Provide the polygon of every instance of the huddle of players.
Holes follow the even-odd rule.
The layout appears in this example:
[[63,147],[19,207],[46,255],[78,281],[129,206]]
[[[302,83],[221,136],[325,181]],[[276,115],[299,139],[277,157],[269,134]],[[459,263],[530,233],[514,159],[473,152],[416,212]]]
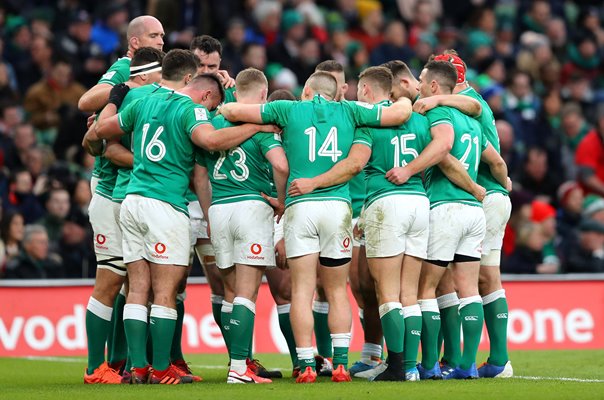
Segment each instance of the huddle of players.
[[[178,319],[184,315],[183,292],[192,241],[185,195],[193,167],[195,187],[204,214],[208,216],[211,240],[224,289],[221,324],[231,359],[227,383],[267,383],[249,363],[257,291],[265,267],[274,266],[273,207],[279,221],[284,209],[285,252],[291,278],[291,317],[296,353],[292,358],[299,368],[297,382],[313,382],[316,378],[312,344],[313,316],[312,305],[318,276],[329,307],[329,327],[333,344],[333,381],[350,381],[347,369],[351,319],[346,289],[353,236],[348,181],[367,165],[367,195],[360,225],[365,231],[369,269],[376,282],[381,321],[389,353],[388,361],[373,378],[383,380],[478,376],[473,365],[482,326],[482,305],[477,285],[481,243],[484,233],[484,214],[472,192],[481,200],[485,193],[475,182],[481,152],[503,194],[508,176],[503,162],[484,138],[479,124],[450,107],[439,107],[427,112],[427,119],[411,112],[411,106],[404,95],[395,103],[389,102],[404,64],[396,62],[366,70],[359,78],[359,99],[366,102],[333,102],[341,88],[332,74],[317,71],[305,84],[301,102],[277,101],[265,105],[268,84],[262,72],[248,69],[237,76],[237,103],[224,104],[221,116],[211,119],[210,114],[224,99],[222,83],[214,74],[195,75],[198,60],[187,51],[173,51],[164,57],[161,83],[153,75],[160,63],[145,49],[136,53],[130,64],[130,86],[145,85],[129,92],[127,86],[116,84],[103,111],[87,135],[90,146],[106,138],[104,158],[119,167],[111,195],[99,184],[91,210],[99,263],[98,280],[88,306],[89,362],[85,383],[117,383],[122,379],[104,360],[104,349],[113,317],[111,305],[124,280],[124,264],[128,266],[129,288],[123,318],[127,338],[130,382],[185,383],[195,380],[182,357]],[[458,366],[446,355],[453,342],[444,329],[447,371],[439,371],[437,347],[439,324],[436,288],[449,262],[453,262],[453,277],[440,287],[453,305],[456,291],[461,295],[460,313],[464,330],[464,354]],[[422,99],[453,92],[458,74],[448,59],[427,64],[420,78],[421,105],[427,110],[431,104]],[[454,105],[482,117],[486,110],[469,97],[459,105],[459,96],[439,96],[437,104]],[[422,364],[415,370],[419,331],[422,336]],[[271,164],[276,198],[260,195],[271,191],[271,180],[265,159]],[[147,359],[147,329],[153,346],[151,368]],[[427,233],[443,223],[445,237]],[[426,173],[427,194],[418,173],[437,164]],[[279,128],[261,123],[274,123],[283,128],[282,142],[274,133]],[[91,331],[103,340],[91,344]],[[112,222],[114,229],[98,225],[103,221]],[[109,359],[126,359],[123,351]],[[123,234],[123,264],[119,258]],[[501,365],[486,365],[507,368],[507,357]],[[147,302],[152,302],[149,320]],[[245,121],[256,124],[233,125]],[[104,77],[112,79],[111,69]]]

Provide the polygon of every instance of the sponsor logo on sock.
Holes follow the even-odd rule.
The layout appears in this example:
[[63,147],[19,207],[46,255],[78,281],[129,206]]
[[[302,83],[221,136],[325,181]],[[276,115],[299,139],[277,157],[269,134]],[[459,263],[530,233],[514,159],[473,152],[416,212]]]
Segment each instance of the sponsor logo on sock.
[[506,313],[500,313],[496,315],[496,318],[499,319],[506,319],[508,318],[508,314]]
[[433,315],[432,318],[432,320],[440,320],[440,315]]
[[464,317],[465,321],[478,321],[478,316],[466,316]]
[[238,320],[230,319],[230,324],[234,325],[239,326],[240,321]]
[[417,336],[421,336],[421,331],[417,330],[411,330],[411,334]]

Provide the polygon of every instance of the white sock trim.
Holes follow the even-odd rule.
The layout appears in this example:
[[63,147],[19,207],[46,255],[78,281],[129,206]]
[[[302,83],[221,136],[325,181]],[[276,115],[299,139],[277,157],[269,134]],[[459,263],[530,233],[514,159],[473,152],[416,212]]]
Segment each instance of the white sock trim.
[[221,312],[224,313],[232,313],[233,307],[233,303],[230,303],[224,300],[222,302]]
[[382,346],[378,344],[370,343],[365,342],[363,346],[361,354],[361,359],[365,358],[370,359],[372,358],[370,357],[381,357],[382,351]]
[[422,312],[430,312],[439,313],[438,303],[436,299],[426,299],[422,300],[418,300],[418,303]]
[[312,360],[314,363],[314,351],[312,347],[306,347],[304,348],[296,347],[296,353],[299,360],[302,361],[310,362]]
[[278,314],[286,314],[290,312],[291,308],[291,304],[285,304],[281,305],[277,305],[277,310]]
[[231,359],[231,363],[230,370],[234,371],[241,375],[242,375],[246,372],[247,368],[247,364],[245,359],[241,360]]
[[312,310],[315,312],[323,314],[328,314],[329,310],[329,304],[330,303],[326,302],[313,301]]
[[176,300],[182,302],[184,302],[187,296],[186,291],[186,290],[181,293],[177,293]]
[[337,333],[335,334],[331,334],[332,344],[334,348],[337,347],[350,347],[351,333]]
[[399,302],[389,302],[387,303],[381,304],[379,307],[379,314],[380,318],[382,318],[388,313],[393,310],[401,310],[403,305]]
[[461,298],[460,301],[459,310],[468,305],[473,303],[477,303],[482,304],[482,298],[478,295],[474,296],[473,296],[465,298]]
[[154,318],[158,318],[176,320],[177,318],[177,310],[175,309],[159,305],[153,304],[152,303],[151,308],[150,317]]
[[125,297],[127,297],[127,293],[125,284],[123,284],[120,289],[119,294]]
[[223,304],[224,298],[223,296],[211,294],[210,297],[211,303],[214,304]]
[[133,320],[137,320],[141,322],[148,323],[148,309],[146,306],[137,304],[125,304],[123,313],[123,317],[124,321],[128,319]]
[[88,312],[89,311],[96,316],[106,321],[111,321],[111,319],[113,308],[105,305],[96,299],[90,296],[87,308]]
[[415,304],[415,305],[403,307],[402,309],[403,313],[403,316],[405,319],[411,317],[421,317],[421,309],[419,305],[420,304]]
[[454,293],[449,293],[441,296],[437,298],[438,306],[440,310],[451,307],[460,305],[459,304],[459,299],[457,295],[457,293],[453,292]]
[[241,305],[245,307],[253,313],[255,314],[256,312],[256,306],[254,302],[246,298],[242,297],[235,297],[233,302],[233,306],[237,305]]
[[483,305],[486,305],[495,301],[501,298],[506,298],[505,291],[505,289],[501,289],[496,291],[495,291],[483,297],[482,298]]

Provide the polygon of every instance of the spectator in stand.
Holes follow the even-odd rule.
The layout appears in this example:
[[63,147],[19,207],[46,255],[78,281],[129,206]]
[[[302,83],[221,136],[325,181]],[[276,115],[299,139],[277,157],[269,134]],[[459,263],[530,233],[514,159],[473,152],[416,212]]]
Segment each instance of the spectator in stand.
[[14,134],[11,147],[12,153],[7,154],[8,157],[5,160],[5,165],[10,168],[21,168],[25,166],[28,150],[36,144],[36,138],[33,127],[30,123],[21,123],[14,128]]
[[74,209],[67,217],[64,222],[58,248],[58,254],[61,258],[65,273],[67,278],[93,277],[96,264],[96,260],[93,246],[92,229],[86,216],[78,210]]
[[406,63],[415,55],[412,50],[407,44],[406,28],[399,20],[392,20],[386,26],[384,32],[384,41],[373,50],[370,55],[370,61],[371,65],[380,65],[392,60],[400,60]]
[[584,196],[583,191],[578,183],[574,181],[567,181],[560,186],[558,190],[558,200],[560,207],[557,216],[557,224],[556,222],[557,231],[561,241],[561,246],[563,249],[567,247],[569,238],[572,236],[573,232],[578,226],[582,219],[582,215]]
[[16,80],[14,86],[12,81],[11,83],[11,78],[10,74],[11,72],[9,64],[0,61],[0,98],[6,101],[11,101],[17,100],[19,96],[17,91],[18,89],[16,86]]
[[90,16],[84,9],[73,13],[69,18],[69,24],[66,32],[57,38],[57,45],[61,53],[68,57],[73,69],[73,74],[76,81],[80,82],[86,87],[91,87],[96,84],[100,75],[102,75],[107,68],[107,61],[103,54],[102,50],[98,44],[92,42],[91,38],[92,26]]
[[521,17],[521,31],[530,31],[538,33],[546,33],[547,25],[551,17],[551,8],[549,2],[545,0],[534,0],[532,3],[528,13],[523,14]]
[[420,37],[424,34],[434,35],[438,29],[438,25],[436,21],[436,14],[437,10],[433,7],[433,1],[427,0],[418,0],[415,4],[412,20],[409,30],[409,37],[408,42],[410,47],[414,48],[416,44],[420,41]]
[[20,16],[12,16],[7,19],[5,26],[5,33],[7,40],[5,51],[6,60],[11,64],[14,69],[19,87],[20,92],[23,93],[28,88],[23,85],[22,78],[26,78],[24,74],[31,64],[31,57],[30,50],[32,39],[31,31],[25,19]]
[[591,130],[579,144],[577,148],[575,162],[578,168],[578,179],[587,195],[591,193],[604,197],[604,108],[602,108],[599,113],[596,126],[593,130]]
[[119,51],[120,43],[120,32],[128,22],[128,11],[123,5],[116,2],[110,2],[101,6],[99,14],[100,16],[93,26],[91,33],[91,40],[98,45],[106,56],[110,55]]
[[501,268],[503,273],[525,274],[546,273],[556,273],[548,265],[544,267],[542,254],[545,242],[545,238],[542,232],[542,228],[539,224],[531,223],[526,223],[519,228],[517,239],[517,244],[515,249]]
[[73,194],[73,207],[78,211],[87,216],[89,206],[92,196],[89,180],[87,179],[81,179],[76,182]]
[[578,232],[573,235],[572,241],[568,247],[568,252],[565,257],[565,272],[570,273],[600,273],[604,272],[604,224],[594,220],[587,219],[582,221],[579,226]]
[[517,140],[521,141],[525,146],[529,147],[535,145],[543,145],[542,138],[534,137],[534,132],[537,131],[538,126],[537,118],[541,109],[540,99],[534,94],[530,77],[526,72],[518,71],[514,71],[509,80],[509,84],[504,95],[504,108],[506,111],[506,119],[513,125]]
[[[360,73],[369,66],[369,55],[366,49],[362,43],[355,41],[350,41],[346,49],[348,60],[348,65],[345,69],[345,74],[347,81],[352,80],[356,81]],[[349,100],[356,99],[356,89],[354,89],[354,98],[345,97]],[[352,90],[351,86],[356,88],[356,84],[351,85],[349,81],[349,88],[348,93]]]
[[583,205],[583,210],[582,215],[583,219],[588,219],[595,220],[601,223],[604,223],[604,199],[598,196],[594,195],[589,195],[585,197]]
[[[231,76],[236,76],[237,73],[244,69],[242,62],[242,58],[244,55],[246,41],[245,34],[245,24],[243,20],[239,18],[234,18],[229,21],[227,28],[226,36],[222,44],[223,48],[222,55],[222,66],[229,71]],[[258,46],[261,47],[266,60],[266,51],[265,46],[259,43],[254,43]]]
[[22,248],[22,244],[24,233],[24,220],[23,215],[16,211],[7,211],[2,217],[0,221],[0,277],[2,277],[7,263],[8,263],[18,256]]
[[64,222],[70,211],[70,199],[69,192],[65,189],[51,189],[47,196],[46,206],[47,214],[37,222],[45,228],[48,235],[49,241],[52,249],[57,249],[62,233]]
[[[260,0],[255,5],[253,1],[245,3],[252,8],[250,15],[254,15],[250,25],[255,27],[246,30],[246,41],[251,41],[261,43],[269,48],[277,43],[281,25],[283,20],[282,15],[282,7],[280,2],[271,0]],[[276,60],[271,57],[271,60],[276,61]]]
[[51,38],[42,36],[34,36],[32,40],[30,49],[31,55],[31,62],[26,69],[22,69],[18,77],[21,88],[24,93],[33,85],[48,75],[52,67],[53,61],[53,56],[55,52],[53,49],[53,42]]
[[49,252],[49,243],[48,236],[44,227],[40,225],[29,225],[25,227],[23,242],[23,251],[17,257],[7,264],[5,278],[10,279],[41,279],[64,278],[65,272],[60,259],[57,255]]
[[559,241],[557,236],[556,223],[556,209],[548,203],[536,200],[531,203],[531,214],[530,221],[541,226],[541,234],[544,240],[542,251],[542,262],[539,269],[541,273],[555,273],[559,272],[560,266],[560,260],[558,256],[558,248]]
[[576,103],[566,103],[561,110],[561,124],[560,124],[562,135],[562,162],[566,169],[567,176],[576,176],[577,170],[575,163],[575,159],[576,151],[580,143],[591,129],[584,117],[580,106]]
[[552,18],[549,22],[547,28],[547,35],[550,41],[551,47],[555,57],[561,63],[565,63],[567,59],[568,51],[568,38],[566,26],[564,19],[560,18]]
[[358,13],[360,20],[360,26],[349,31],[350,37],[354,40],[361,42],[369,53],[383,42],[382,30],[384,21],[382,7],[381,3],[376,0],[359,0],[357,3]]
[[267,58],[266,51],[265,47],[259,44],[255,43],[249,43],[244,46],[242,54],[242,68],[255,68],[262,71],[266,68]]
[[32,223],[40,219],[44,214],[44,210],[36,196],[33,193],[33,186],[31,174],[27,170],[21,169],[16,169],[11,175],[9,182],[8,190],[5,194],[2,203],[5,210],[15,210],[24,216],[26,225]]
[[272,62],[276,62],[289,69],[294,71],[296,67],[296,63],[300,54],[300,47],[306,35],[306,28],[303,17],[300,13],[295,10],[288,10],[283,13],[281,24],[281,40],[272,46],[268,48],[268,55]]
[[517,179],[520,167],[520,158],[519,152],[515,146],[514,139],[514,131],[512,125],[503,119],[497,119],[495,123],[500,143],[500,150],[502,158],[505,160],[508,167],[508,174],[513,180]]
[[578,75],[590,81],[595,80],[601,80],[600,73],[600,69],[602,60],[598,50],[597,40],[594,34],[590,32],[582,32],[578,38],[569,46],[568,58],[569,60],[564,66],[561,73],[561,83],[566,84],[573,75]]
[[24,104],[26,111],[30,113],[32,122],[36,129],[43,130],[51,128],[57,128],[60,124],[62,114],[67,113],[67,108],[77,108],[78,100],[87,91],[80,83],[72,81],[72,68],[67,59],[57,56],[54,60],[49,75],[45,78],[31,87],[28,91],[24,100]]
[[594,7],[586,7],[580,14],[577,19],[576,24],[580,32],[589,32],[593,34],[597,41],[598,47],[604,47],[604,29],[601,23],[601,9]]
[[292,71],[296,74],[298,82],[303,82],[314,72],[316,65],[321,61],[321,51],[319,41],[312,37],[307,37],[300,43],[299,54],[293,65]]
[[548,154],[543,148],[533,147],[528,150],[525,158],[522,175],[519,180],[519,182],[524,190],[530,193],[534,196],[538,196],[547,201],[551,201],[556,198],[556,194],[559,184],[559,175],[548,167]]

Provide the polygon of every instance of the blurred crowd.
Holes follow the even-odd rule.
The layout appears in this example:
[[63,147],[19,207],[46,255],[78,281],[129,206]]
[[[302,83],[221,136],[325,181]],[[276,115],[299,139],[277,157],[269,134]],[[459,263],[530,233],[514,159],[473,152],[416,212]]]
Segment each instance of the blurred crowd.
[[349,86],[346,99],[355,100],[357,76],[362,69],[394,59],[403,60],[418,75],[430,55],[454,47],[469,66],[467,78],[491,106],[495,114],[502,152],[515,185],[511,196],[514,209],[505,237],[502,272],[516,273],[604,272],[604,61],[604,9],[600,1],[525,0],[279,0],[147,0],[80,1],[6,0],[0,6],[0,190],[1,200],[0,239],[0,278],[74,278],[95,276],[95,260],[87,211],[91,197],[89,182],[93,161],[80,147],[88,116],[77,110],[78,97],[93,86],[116,58],[125,54],[125,29],[129,20],[141,14],[153,14],[163,23],[166,34],[164,50],[188,47],[195,36],[207,33],[222,40],[222,67],[233,76],[248,66],[265,71],[272,90],[284,88],[297,93],[318,62],[333,58],[344,65]]

